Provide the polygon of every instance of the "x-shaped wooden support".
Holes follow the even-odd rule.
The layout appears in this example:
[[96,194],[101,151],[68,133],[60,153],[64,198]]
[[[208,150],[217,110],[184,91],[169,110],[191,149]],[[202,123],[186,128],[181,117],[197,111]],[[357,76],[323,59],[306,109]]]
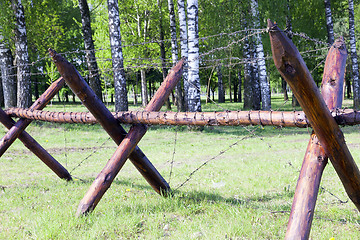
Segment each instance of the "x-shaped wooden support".
[[[147,126],[143,124],[139,124],[133,125],[128,134],[125,131],[111,113],[97,97],[72,64],[71,64],[53,50],[48,49],[60,73],[64,78],[68,85],[93,115],[112,138],[117,143],[118,147],[116,151],[104,168],[94,181],[89,190],[81,202],[78,208],[77,215],[85,214],[94,209],[103,195],[109,187],[128,157],[144,177],[157,192],[161,194],[167,194],[170,190],[168,183],[162,177],[151,163],[137,146],[138,143],[147,130]],[[153,98],[144,111],[159,111],[161,107],[177,83],[181,78],[183,65],[184,61],[182,59],[169,73],[161,86],[157,91]]]
[[342,90],[336,90],[336,88],[342,88],[342,84],[339,78],[343,78],[344,71],[346,58],[345,50],[343,44],[338,42],[338,49],[331,49],[339,53],[334,52],[334,58],[339,64],[338,69],[326,70],[327,67],[331,68],[334,66],[326,66],[324,70],[333,75],[327,76],[324,73],[323,86],[323,95],[327,101],[328,107],[320,93],[298,50],[279,28],[268,19],[268,25],[274,61],[276,66],[280,73],[288,83],[294,93],[307,117],[316,135],[312,135],[300,174],[286,236],[287,239],[307,239],[309,236],[312,219],[322,172],[326,164],[326,155],[330,159],[348,195],[360,211],[360,172],[350,153],[345,141],[344,137],[339,127],[332,116],[328,108],[332,108],[341,107],[342,97]]
[[[0,141],[0,158],[5,152],[18,137],[29,150],[30,150],[37,156],[50,168],[61,178],[68,180],[72,180],[71,176],[68,171],[49,154],[46,150],[42,148],[40,144],[35,141],[29,134],[24,131],[27,126],[32,122],[32,120],[26,119],[21,119],[15,123],[0,107],[0,120],[9,130]],[[30,110],[40,110],[44,108],[48,103],[58,92],[64,84],[64,78],[60,78],[52,83],[48,89],[38,98],[30,108]]]

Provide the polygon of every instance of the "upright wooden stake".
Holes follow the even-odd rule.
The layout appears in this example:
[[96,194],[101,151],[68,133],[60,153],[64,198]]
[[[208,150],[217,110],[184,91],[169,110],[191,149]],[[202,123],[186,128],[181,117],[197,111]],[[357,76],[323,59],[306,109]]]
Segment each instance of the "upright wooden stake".
[[343,134],[327,107],[300,54],[293,44],[276,25],[269,20],[268,25],[273,56],[276,67],[287,82],[293,91],[323,147],[327,156],[328,156],[341,180],[348,195],[360,211],[360,173],[358,168],[353,159],[345,142]]
[[[4,136],[0,141],[0,158],[4,153],[11,145],[25,128],[32,122],[32,120],[26,119],[20,119]],[[30,110],[40,110],[44,108],[48,103],[58,92],[63,86],[65,82],[63,78],[61,77],[50,85],[48,89],[41,95],[39,99],[36,100],[30,108]]]
[[[319,188],[322,174],[328,160],[324,150],[321,146],[319,141],[313,130],[306,152],[297,185],[295,193],[285,239],[308,239],[310,232]],[[347,54],[345,44],[342,38],[339,38],[330,49],[326,59],[321,89],[321,93],[329,109],[332,110],[342,107],[343,94],[344,78]]]
[[[91,89],[72,64],[71,64],[60,55],[50,48],[49,52],[53,59],[59,72],[64,78],[68,85],[98,121],[105,130],[111,137],[118,146],[125,137],[127,133],[119,124],[118,122],[102,102]],[[138,170],[153,188],[157,192],[160,194],[164,194],[170,190],[168,183],[163,178],[147,158],[137,145],[129,157],[132,162]]]
[[[80,203],[77,212],[77,216],[88,213],[88,212],[92,211],[110,186],[116,176],[124,164],[129,155],[147,131],[147,125],[141,124],[134,124],[132,127],[104,168],[99,175],[98,175],[88,191]],[[174,66],[150,102],[145,109],[145,111],[159,111],[167,98],[168,98],[171,92],[182,77],[182,67],[185,60],[181,60],[176,66]]]

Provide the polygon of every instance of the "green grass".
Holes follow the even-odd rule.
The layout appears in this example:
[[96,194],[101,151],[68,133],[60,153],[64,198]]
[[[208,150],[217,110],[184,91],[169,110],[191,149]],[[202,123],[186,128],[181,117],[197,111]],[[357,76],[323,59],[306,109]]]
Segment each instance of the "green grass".
[[[35,139],[69,170],[76,179],[72,182],[62,181],[54,174],[17,140],[0,159],[0,239],[280,239],[284,237],[297,179],[309,137],[309,129],[261,127],[205,127],[203,131],[189,131],[186,127],[152,126],[139,144],[140,147],[175,191],[174,197],[164,198],[155,193],[130,162],[127,162],[92,214],[85,217],[76,218],[75,214],[78,204],[97,175],[105,165],[117,147],[99,125],[77,125],[34,122],[26,129]],[[311,239],[359,239],[360,217],[354,205],[348,198],[332,166],[329,163],[324,172],[321,185],[326,190],[319,193],[311,234]],[[360,164],[360,140],[359,127],[345,127],[344,131],[348,146],[356,162]],[[47,109],[55,109],[61,111],[84,111],[82,106],[54,104]],[[280,97],[273,101],[273,109],[292,110],[291,106],[283,105]],[[239,109],[239,104],[224,103],[220,105],[225,109],[235,110]],[[222,111],[213,104],[203,105],[203,109],[209,111]],[[196,171],[185,185],[178,188],[188,178],[191,173],[206,162],[205,166]],[[5,129],[0,127],[0,134],[5,134]],[[342,204],[337,198],[347,202]],[[248,131],[254,131],[254,136]]]

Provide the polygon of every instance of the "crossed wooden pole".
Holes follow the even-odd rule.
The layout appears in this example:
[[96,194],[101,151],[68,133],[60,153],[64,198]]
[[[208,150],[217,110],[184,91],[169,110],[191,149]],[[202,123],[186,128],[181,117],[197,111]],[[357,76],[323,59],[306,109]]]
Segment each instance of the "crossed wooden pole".
[[360,172],[352,157],[346,144],[343,134],[338,125],[330,113],[329,109],[339,108],[342,105],[343,85],[346,60],[346,51],[343,39],[338,39],[329,51],[324,70],[324,74],[322,84],[322,97],[315,83],[300,54],[295,46],[275,24],[268,20],[268,26],[274,62],[277,68],[289,85],[294,93],[307,117],[313,129],[303,163],[297,185],[285,239],[308,239],[311,227],[321,176],[327,162],[327,158],[329,158],[345,188],[348,195],[359,211],[360,209]]

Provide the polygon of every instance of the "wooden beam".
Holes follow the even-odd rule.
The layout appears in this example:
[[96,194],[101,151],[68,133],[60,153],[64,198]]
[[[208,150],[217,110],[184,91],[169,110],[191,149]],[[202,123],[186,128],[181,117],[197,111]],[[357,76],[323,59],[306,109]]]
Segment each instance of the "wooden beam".
[[[92,90],[72,64],[71,64],[59,54],[58,54],[53,50],[49,48],[49,52],[55,63],[59,72],[73,92],[74,92],[97,120],[118,146],[125,137],[127,133],[119,124],[119,123]],[[137,145],[129,157],[131,161],[156,192],[160,194],[167,194],[165,193],[171,190],[168,184],[159,173],[147,158]]]
[[[68,171],[58,162],[38,143],[25,131],[22,131],[18,137],[20,141],[22,141],[25,146],[31,151],[42,161],[56,174],[61,178],[69,181],[73,179],[72,178]],[[0,107],[0,121],[5,127],[9,129],[13,127],[15,123]]]
[[[114,112],[111,114],[121,123],[130,124],[139,123],[151,125],[185,125],[208,126],[240,126],[257,125],[268,126],[291,127],[304,128],[311,127],[303,111],[271,111],[251,110],[249,111],[236,111],[214,112],[172,112],[136,111]],[[4,111],[10,116],[13,117],[28,118],[34,120],[62,123],[70,123],[93,124],[98,123],[95,117],[90,112],[55,112],[35,110],[31,110],[20,108],[11,108]],[[333,117],[339,125],[356,125],[360,124],[360,113],[351,109],[338,109],[332,112]]]
[[327,107],[301,56],[297,49],[293,44],[278,27],[269,20],[268,25],[273,56],[275,64],[280,73],[288,83],[294,93],[307,117],[328,157],[331,161],[338,175],[341,180],[348,195],[358,209],[360,211],[360,172],[352,157],[346,144],[343,134]]
[[[309,237],[320,183],[323,171],[328,161],[328,159],[316,135],[313,131],[307,148],[297,184],[286,233],[285,239],[308,239]],[[343,38],[338,38],[330,49],[326,59],[321,87],[321,93],[324,100],[330,110],[341,108],[343,97],[343,91],[347,52]]]
[[[26,119],[20,119],[16,124],[9,129],[9,130],[3,137],[0,141],[0,158],[5,152],[11,145],[25,128],[32,122],[32,120]],[[30,110],[40,110],[44,108],[48,103],[58,92],[63,86],[64,84],[64,80],[63,78],[59,78],[59,79],[52,83],[46,91],[34,102],[30,108]]]
[[[129,155],[147,131],[147,125],[141,124],[134,124],[128,133],[106,165],[97,177],[84,197],[79,204],[77,212],[77,216],[86,214],[94,209],[113,181],[125,162]],[[180,80],[182,75],[182,68],[185,60],[181,60],[176,66],[174,66],[145,109],[145,111],[159,111],[167,98]]]

